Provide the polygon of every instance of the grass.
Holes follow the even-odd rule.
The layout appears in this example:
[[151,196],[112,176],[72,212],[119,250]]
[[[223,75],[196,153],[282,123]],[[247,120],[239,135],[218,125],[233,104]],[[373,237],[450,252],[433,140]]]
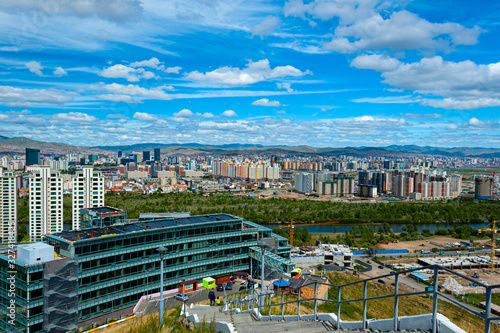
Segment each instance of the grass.
[[137,319],[114,325],[108,328],[103,329],[98,331],[105,333],[211,333],[215,332],[215,324],[213,320],[208,320],[202,321],[202,324],[191,331],[179,324],[177,320],[180,316],[181,307],[177,307],[166,311],[165,310],[164,319],[164,323],[163,327],[160,327],[159,322],[159,314],[157,313],[147,315]]
[[[468,299],[477,303],[484,302],[486,299],[486,294],[467,294],[464,296]],[[492,302],[493,304],[500,305],[500,293],[493,293],[492,296]]]

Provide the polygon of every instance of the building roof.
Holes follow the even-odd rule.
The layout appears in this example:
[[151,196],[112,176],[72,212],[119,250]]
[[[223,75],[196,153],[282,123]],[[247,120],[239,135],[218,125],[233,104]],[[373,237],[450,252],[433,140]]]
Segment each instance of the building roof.
[[420,273],[416,272],[412,272],[412,273],[409,274],[412,275],[417,278],[423,280],[427,280],[430,278]]
[[280,287],[287,287],[292,283],[282,279],[280,279],[278,280],[273,281],[273,285]]
[[212,215],[204,215],[187,217],[173,218],[169,218],[158,220],[130,223],[105,227],[101,228],[91,228],[79,230],[78,231],[72,230],[64,231],[50,235],[47,235],[48,238],[54,237],[68,241],[74,241],[85,240],[109,236],[121,235],[131,233],[183,226],[221,221],[230,221],[241,218],[227,214],[214,214]]

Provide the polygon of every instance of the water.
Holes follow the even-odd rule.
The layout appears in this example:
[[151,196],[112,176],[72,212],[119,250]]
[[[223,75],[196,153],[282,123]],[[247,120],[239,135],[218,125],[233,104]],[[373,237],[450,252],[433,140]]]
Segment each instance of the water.
[[[312,233],[334,233],[336,232],[343,233],[347,231],[349,232],[352,228],[358,226],[358,224],[339,224],[317,225],[312,224],[305,226],[300,226],[300,228],[304,228],[308,229]],[[462,226],[465,224],[432,223],[434,224],[413,224],[413,226],[417,231],[422,232],[423,229],[428,229],[434,233],[438,229],[446,229],[453,228],[456,226]],[[403,227],[406,227],[406,224],[390,224],[390,228],[391,228],[393,232],[398,233],[403,231]],[[491,224],[488,222],[486,223],[472,223],[468,225],[474,229],[487,228]],[[363,224],[364,226],[369,227],[375,227],[376,232],[379,227],[383,227],[383,224]],[[277,228],[281,225],[275,224],[270,224],[266,227],[273,228]],[[338,231],[334,231],[336,226],[338,227]]]

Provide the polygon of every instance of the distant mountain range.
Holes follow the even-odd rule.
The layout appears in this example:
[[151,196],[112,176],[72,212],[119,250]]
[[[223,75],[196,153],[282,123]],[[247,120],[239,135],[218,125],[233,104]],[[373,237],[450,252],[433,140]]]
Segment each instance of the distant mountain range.
[[475,148],[443,148],[427,146],[407,145],[393,145],[385,147],[355,147],[333,148],[317,148],[305,145],[295,146],[265,146],[258,144],[245,144],[205,145],[197,143],[187,143],[183,144],[175,143],[168,144],[154,143],[145,143],[129,145],[87,147],[81,146],[74,146],[62,143],[55,143],[51,142],[37,141],[22,137],[9,138],[4,136],[0,136],[0,145],[6,145],[24,148],[28,147],[32,148],[47,149],[66,150],[87,151],[91,150],[98,151],[116,151],[131,152],[152,151],[156,148],[160,148],[162,153],[181,154],[211,153],[218,154],[225,154],[229,155],[241,153],[265,153],[270,154],[287,153],[291,154],[295,153],[310,154],[335,155],[366,156],[411,155],[409,154],[422,155],[437,155],[453,157],[481,157],[485,158],[500,157],[500,149],[479,147]]

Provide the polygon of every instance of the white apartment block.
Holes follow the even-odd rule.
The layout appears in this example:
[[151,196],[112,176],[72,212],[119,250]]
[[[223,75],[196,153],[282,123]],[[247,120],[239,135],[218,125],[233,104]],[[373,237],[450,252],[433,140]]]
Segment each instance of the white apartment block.
[[34,242],[41,241],[43,236],[47,234],[59,232],[63,230],[63,180],[59,172],[51,170],[49,166],[30,167],[31,174],[29,177],[29,229],[30,241]]
[[295,174],[294,178],[295,182],[295,190],[299,192],[306,193],[311,193],[313,190],[313,183],[314,176],[310,173],[300,173],[300,172]]
[[219,161],[215,160],[212,164],[212,174],[234,178],[243,178],[255,181],[266,179],[273,182],[279,180],[279,167],[276,163],[267,161],[257,162],[243,163],[223,160]]
[[0,235],[2,243],[17,243],[17,195],[16,178],[12,172],[7,170],[6,168],[0,167],[0,218],[1,226]]
[[72,226],[73,230],[80,230],[80,209],[84,208],[99,207],[104,207],[104,178],[101,173],[102,172],[95,171],[89,166],[87,167],[83,166],[82,171],[78,171],[73,179],[72,206]]

